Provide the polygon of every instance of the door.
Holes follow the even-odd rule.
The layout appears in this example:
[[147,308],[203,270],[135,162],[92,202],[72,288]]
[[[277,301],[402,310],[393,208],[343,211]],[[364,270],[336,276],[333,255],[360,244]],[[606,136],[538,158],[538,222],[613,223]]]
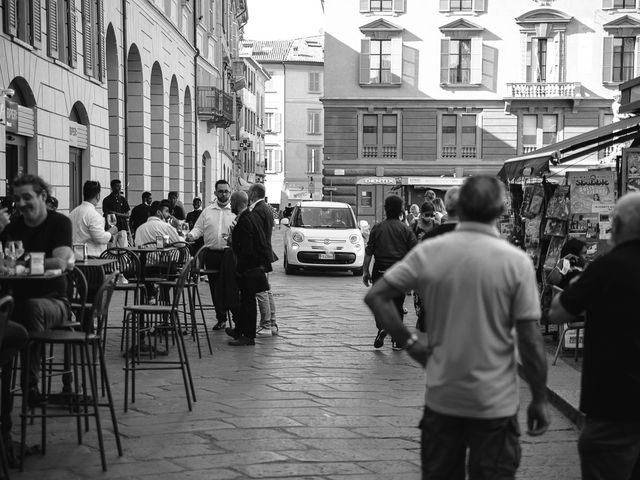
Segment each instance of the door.
[[365,220],[371,225],[379,222],[385,219],[384,201],[387,196],[392,194],[402,197],[403,193],[403,187],[388,185],[357,185],[356,215],[358,220]]
[[82,201],[82,150],[71,146],[69,149],[69,209],[71,210],[79,205]]
[[26,140],[24,137],[16,135],[7,135],[6,154],[6,186],[7,184],[6,194],[11,196],[12,192],[11,185],[14,179],[18,176],[26,173]]

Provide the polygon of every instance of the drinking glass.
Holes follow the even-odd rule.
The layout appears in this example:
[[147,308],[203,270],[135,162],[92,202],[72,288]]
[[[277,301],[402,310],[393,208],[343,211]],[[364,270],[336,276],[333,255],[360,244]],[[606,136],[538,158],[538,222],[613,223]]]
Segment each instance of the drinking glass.
[[15,246],[15,242],[13,241],[6,241],[4,249],[5,257],[11,260],[15,260],[16,258]]
[[115,214],[111,213],[110,213],[108,214],[107,215],[107,223],[112,227],[116,226],[117,221],[116,218]]
[[19,240],[13,242],[14,246],[15,259],[16,258],[17,259],[21,258],[24,253],[23,242]]
[[189,232],[190,231],[189,226],[187,222],[183,222],[185,223],[182,223],[181,228],[182,231],[184,236],[186,236]]

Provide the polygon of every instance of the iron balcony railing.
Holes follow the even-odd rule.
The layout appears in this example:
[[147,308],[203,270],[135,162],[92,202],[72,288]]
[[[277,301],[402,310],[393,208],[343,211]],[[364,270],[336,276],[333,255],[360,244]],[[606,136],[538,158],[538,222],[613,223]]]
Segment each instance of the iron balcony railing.
[[558,98],[567,98],[572,99],[581,96],[581,83],[577,82],[534,83],[527,82],[521,83],[508,83],[509,94],[509,98],[533,99]]
[[203,119],[209,120],[218,127],[225,128],[234,123],[234,118],[233,97],[226,93],[216,87],[208,86],[202,86],[197,88],[198,102],[198,115]]

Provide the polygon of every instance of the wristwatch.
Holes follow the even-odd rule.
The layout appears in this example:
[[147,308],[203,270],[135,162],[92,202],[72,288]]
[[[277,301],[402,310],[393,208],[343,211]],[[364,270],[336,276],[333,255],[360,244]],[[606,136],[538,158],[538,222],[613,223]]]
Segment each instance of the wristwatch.
[[411,348],[415,343],[419,341],[419,340],[418,336],[414,333],[412,333],[409,338],[405,343],[405,349],[407,350]]

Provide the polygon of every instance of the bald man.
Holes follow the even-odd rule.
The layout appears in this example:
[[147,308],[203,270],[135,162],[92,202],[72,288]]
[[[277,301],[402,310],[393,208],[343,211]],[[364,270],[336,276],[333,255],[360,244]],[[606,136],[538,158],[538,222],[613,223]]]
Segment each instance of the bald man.
[[612,250],[594,260],[577,279],[561,294],[554,298],[550,312],[550,322],[555,323],[566,323],[585,313],[585,328],[580,409],[587,417],[578,443],[583,480],[603,479],[616,480],[640,478],[640,361],[640,322],[638,318],[637,300],[640,296],[640,193],[630,193],[620,198],[614,210],[611,236]]

